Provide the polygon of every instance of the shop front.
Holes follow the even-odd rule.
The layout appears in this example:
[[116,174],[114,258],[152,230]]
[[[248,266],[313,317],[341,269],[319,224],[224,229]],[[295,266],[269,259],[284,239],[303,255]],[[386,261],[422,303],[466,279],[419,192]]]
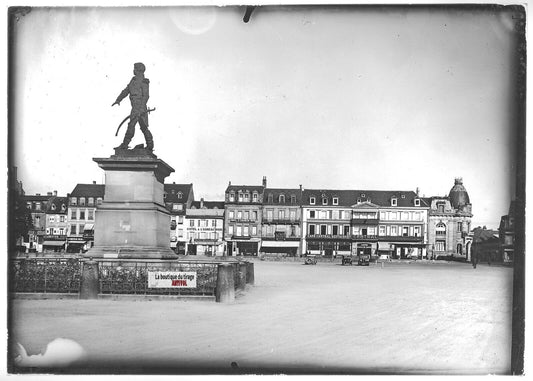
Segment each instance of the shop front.
[[286,254],[289,256],[294,256],[298,255],[300,244],[299,239],[293,240],[277,240],[267,239],[263,238],[261,245],[261,253],[273,253]]
[[307,254],[316,255],[320,255],[324,257],[335,257],[339,255],[351,255],[351,243],[349,238],[341,239],[343,238],[332,238],[330,239],[322,237],[316,237],[311,236],[307,237],[306,252]]
[[57,253],[64,252],[65,250],[66,242],[65,240],[59,241],[50,240],[48,241],[44,241],[42,245],[43,247],[43,253]]
[[228,247],[227,254],[229,256],[244,256],[242,255],[251,256],[257,256],[259,251],[259,245],[260,243],[258,239],[254,239],[242,240],[234,239],[227,242],[227,249]]

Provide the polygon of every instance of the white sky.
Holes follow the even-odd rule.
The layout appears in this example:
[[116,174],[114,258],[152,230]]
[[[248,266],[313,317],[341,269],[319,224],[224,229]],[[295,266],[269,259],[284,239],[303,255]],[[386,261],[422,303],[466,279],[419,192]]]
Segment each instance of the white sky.
[[[132,76],[133,62],[143,61],[150,84],[149,106],[158,108],[150,117],[150,126],[155,142],[155,154],[176,169],[166,182],[193,183],[196,199],[222,200],[227,183],[259,185],[264,174],[269,186],[344,189],[417,189],[426,196],[448,194],[456,177],[462,177],[473,205],[473,224],[497,228],[501,214],[507,214],[514,188],[513,153],[512,74],[514,69],[513,22],[511,13],[478,11],[454,11],[446,7],[429,11],[404,8],[376,8],[276,7],[255,9],[248,24],[243,23],[244,7],[170,8],[36,8],[17,23],[15,46],[14,106],[15,161],[27,195],[55,190],[65,196],[78,183],[103,182],[103,172],[91,158],[109,156],[122,140],[126,126],[114,137],[117,126],[130,110],[129,99],[111,109],[111,105]],[[131,146],[145,141],[138,127]]]

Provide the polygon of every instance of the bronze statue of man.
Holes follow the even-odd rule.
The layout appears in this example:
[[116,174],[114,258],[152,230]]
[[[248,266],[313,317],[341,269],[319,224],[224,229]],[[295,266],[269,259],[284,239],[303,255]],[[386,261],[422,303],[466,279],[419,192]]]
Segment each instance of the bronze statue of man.
[[141,63],[135,63],[133,72],[134,76],[124,90],[119,95],[116,100],[112,105],[120,105],[120,103],[125,97],[129,95],[132,107],[131,111],[130,118],[123,142],[115,149],[127,149],[130,142],[134,135],[136,123],[139,123],[141,131],[144,135],[146,142],[146,149],[152,152],[154,144],[152,135],[148,128],[148,117],[147,102],[149,98],[149,80],[144,77],[145,65]]

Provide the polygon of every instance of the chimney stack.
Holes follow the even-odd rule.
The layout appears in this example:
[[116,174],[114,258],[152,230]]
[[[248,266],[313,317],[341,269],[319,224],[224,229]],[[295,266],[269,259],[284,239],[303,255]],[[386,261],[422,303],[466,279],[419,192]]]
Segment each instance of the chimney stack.
[[201,198],[200,201],[200,209],[203,209],[204,203],[204,198]]
[[302,184],[299,184],[299,188],[301,192],[302,190]]
[[93,180],[92,184],[93,183],[94,186],[96,183],[97,182]]
[[266,176],[264,176],[263,175],[262,186],[266,188],[267,186],[267,180]]
[[231,182],[230,180],[228,186],[231,186]]
[[54,194],[51,192],[47,192],[47,196],[51,196]]
[[36,196],[41,196],[41,194],[40,193],[36,193]]
[[57,190],[54,190],[53,195],[56,196],[57,196]]
[[417,198],[419,195],[419,189],[417,186],[416,191]]

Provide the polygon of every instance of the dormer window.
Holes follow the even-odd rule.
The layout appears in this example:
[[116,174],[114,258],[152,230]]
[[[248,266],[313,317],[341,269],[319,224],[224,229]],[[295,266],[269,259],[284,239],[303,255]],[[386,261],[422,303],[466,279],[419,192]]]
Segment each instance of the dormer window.
[[100,197],[98,197],[97,200],[97,205],[101,205],[103,201],[104,200]]
[[71,205],[77,205],[77,199],[76,197],[72,197],[71,200]]
[[66,206],[67,205],[63,204],[61,206],[61,211],[65,211],[66,210]]
[[257,202],[258,200],[258,195],[255,191],[252,196],[252,200],[253,202]]
[[244,197],[244,201],[247,202],[249,202],[250,198],[250,196],[248,192],[246,193],[245,193]]
[[294,195],[292,195],[290,196],[291,204],[295,204],[296,202],[296,196]]
[[398,202],[397,198],[393,197],[392,199],[391,197],[391,206],[397,206],[397,200]]
[[54,204],[51,205],[51,210],[55,211],[56,209],[56,205]]
[[181,192],[179,192],[177,193],[178,199],[182,199],[183,195],[183,193]]
[[360,204],[361,202],[361,198],[357,198],[357,204]]
[[279,195],[279,203],[285,203],[285,197],[282,193],[282,195]]
[[267,198],[268,202],[269,203],[273,203],[273,194],[269,193]]
[[172,189],[171,191],[171,195],[172,193],[174,196],[175,192],[175,189]]
[[238,200],[239,202],[243,202],[243,194],[239,192],[238,196]]
[[416,206],[420,206],[420,199],[415,199],[414,202],[415,207]]
[[322,198],[322,205],[327,205],[328,203],[328,202],[327,198]]
[[333,197],[332,201],[333,205],[338,205],[338,197]]
[[361,197],[364,198],[366,197],[365,193],[361,193]]
[[405,199],[405,195],[403,193],[401,196],[402,199]]
[[313,196],[311,196],[309,200],[310,204],[311,205],[315,205],[316,201],[316,198]]
[[235,201],[235,195],[232,191],[229,195],[229,201],[231,202]]

